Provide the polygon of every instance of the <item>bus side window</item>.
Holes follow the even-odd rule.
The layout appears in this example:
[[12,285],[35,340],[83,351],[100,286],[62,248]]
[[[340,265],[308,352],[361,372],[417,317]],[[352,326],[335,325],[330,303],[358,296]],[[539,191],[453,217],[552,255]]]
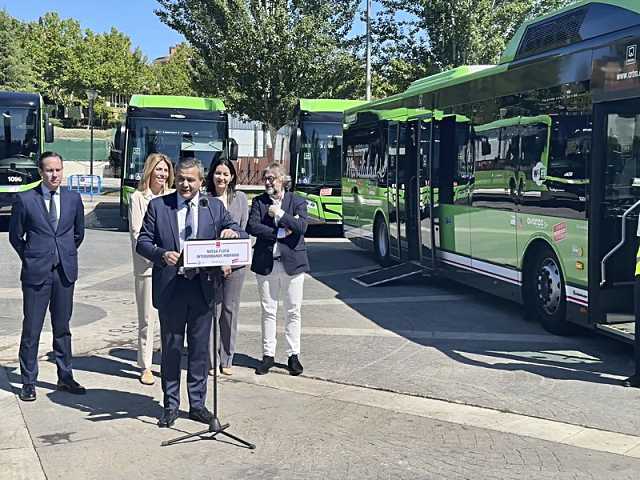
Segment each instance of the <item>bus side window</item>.
[[584,115],[580,116],[563,116],[555,118],[552,125],[548,172],[548,176],[556,178],[560,184],[573,180],[582,180],[586,178],[586,168],[591,152],[591,135],[592,125],[590,116]]

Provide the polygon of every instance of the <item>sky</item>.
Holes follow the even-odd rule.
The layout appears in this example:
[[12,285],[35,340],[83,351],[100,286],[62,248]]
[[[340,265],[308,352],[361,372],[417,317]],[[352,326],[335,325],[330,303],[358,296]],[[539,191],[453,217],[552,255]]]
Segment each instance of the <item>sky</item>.
[[95,32],[105,32],[110,30],[112,26],[131,37],[133,47],[140,47],[144,54],[151,60],[168,54],[169,47],[184,41],[184,37],[163,24],[153,11],[159,6],[155,0],[110,0],[106,1],[88,0],[0,0],[0,9],[7,11],[10,15],[23,21],[31,21],[36,20],[46,12],[55,11],[63,18],[73,18],[79,21],[82,28],[88,28]]
[[[31,21],[36,20],[46,12],[55,11],[63,18],[73,18],[79,21],[82,28],[88,28],[95,32],[108,32],[112,26],[130,37],[134,47],[140,47],[149,60],[168,55],[169,47],[184,41],[184,37],[161,22],[153,12],[159,5],[156,0],[109,0],[105,1],[89,0],[0,0],[0,10],[6,10],[10,15],[23,21]],[[354,34],[364,33],[365,25],[356,20],[353,31]],[[366,0],[361,0],[360,5],[361,9],[366,8]],[[374,13],[380,8],[374,0],[373,5]]]

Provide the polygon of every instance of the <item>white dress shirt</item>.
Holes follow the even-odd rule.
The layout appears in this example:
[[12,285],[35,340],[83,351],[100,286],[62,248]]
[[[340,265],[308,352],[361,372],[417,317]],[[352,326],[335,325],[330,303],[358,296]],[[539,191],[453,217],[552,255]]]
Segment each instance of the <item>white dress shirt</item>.
[[[51,197],[50,190],[41,182],[41,190],[43,194],[44,201],[47,212],[49,212],[50,206],[50,201]],[[59,223],[61,211],[60,202],[60,188],[58,188],[53,198],[56,206],[57,219]]]
[[[177,213],[177,217],[179,232],[180,248],[182,252],[184,249],[184,240],[186,224],[187,201],[177,194],[179,204]],[[193,227],[192,238],[196,238],[198,230],[198,218],[199,192],[189,201],[191,203],[192,225]]]
[[[274,217],[274,221],[277,227],[280,220],[285,213],[281,207],[284,194],[282,198],[271,197],[274,207],[275,205],[278,209]],[[276,239],[273,249],[273,257],[278,258],[281,256],[278,242]],[[285,238],[286,234],[285,229],[281,227],[278,227],[277,234],[277,239]]]

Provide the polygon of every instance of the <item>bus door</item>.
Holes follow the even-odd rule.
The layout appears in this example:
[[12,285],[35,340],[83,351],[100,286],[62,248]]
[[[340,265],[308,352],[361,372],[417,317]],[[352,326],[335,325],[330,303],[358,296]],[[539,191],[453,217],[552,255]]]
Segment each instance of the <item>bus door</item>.
[[433,266],[435,258],[434,246],[439,247],[439,233],[433,219],[437,218],[435,209],[438,203],[438,168],[440,161],[440,122],[431,119],[416,120],[415,127],[417,166],[417,176],[416,189],[418,200],[416,207],[416,222],[418,226],[418,231],[416,235],[418,239],[422,263],[429,266]]
[[517,267],[516,224],[516,204],[517,183],[515,175],[518,165],[519,152],[518,119],[512,125],[507,122],[497,125],[476,126],[474,165],[474,181],[472,187],[470,219],[472,266],[479,270],[502,278],[515,276],[510,267]]
[[390,223],[391,249],[392,254],[401,261],[420,261],[419,220],[418,170],[411,124],[406,122],[390,122],[388,130],[388,149],[391,168],[389,175],[390,187],[388,191],[389,199],[389,219]]
[[640,210],[640,100],[626,100],[595,105],[591,182],[589,238],[589,274],[590,280],[589,305],[596,322],[617,323],[621,321],[632,321],[633,303],[633,286],[638,244],[638,214]]
[[[434,131],[436,136],[433,150],[434,156],[431,175],[434,192],[433,226],[434,230],[433,240],[436,248],[455,255],[458,261],[465,261],[470,263],[471,253],[470,230],[470,191],[473,183],[472,170],[472,128],[467,118],[450,115],[437,122]],[[427,246],[425,235],[423,229],[423,245]]]
[[387,178],[387,200],[389,227],[390,245],[391,255],[402,260],[401,251],[402,253],[401,240],[406,237],[405,225],[403,212],[404,196],[404,186],[400,183],[403,177],[403,173],[405,154],[405,149],[400,147],[399,136],[401,128],[399,122],[389,122],[386,131],[386,154],[388,155],[389,163]]

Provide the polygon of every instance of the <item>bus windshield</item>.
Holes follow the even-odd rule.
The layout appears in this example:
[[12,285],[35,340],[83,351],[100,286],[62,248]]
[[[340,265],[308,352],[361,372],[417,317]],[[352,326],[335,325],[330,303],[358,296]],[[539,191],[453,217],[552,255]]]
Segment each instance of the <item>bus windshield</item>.
[[128,126],[127,151],[125,163],[125,178],[132,180],[139,180],[142,174],[145,158],[152,153],[163,153],[169,156],[174,163],[183,157],[194,157],[201,161],[207,171],[212,162],[220,156],[223,151],[226,132],[226,126],[225,122],[182,119],[178,120],[156,119],[136,117],[128,119]]
[[25,108],[6,107],[0,106],[0,111],[2,115],[0,122],[0,159],[28,158],[35,159],[38,152],[38,145],[37,114],[35,109]]
[[342,123],[337,123],[304,122],[301,127],[301,145],[298,164],[297,179],[297,184],[314,185],[332,185],[336,186],[340,185],[341,167]]

